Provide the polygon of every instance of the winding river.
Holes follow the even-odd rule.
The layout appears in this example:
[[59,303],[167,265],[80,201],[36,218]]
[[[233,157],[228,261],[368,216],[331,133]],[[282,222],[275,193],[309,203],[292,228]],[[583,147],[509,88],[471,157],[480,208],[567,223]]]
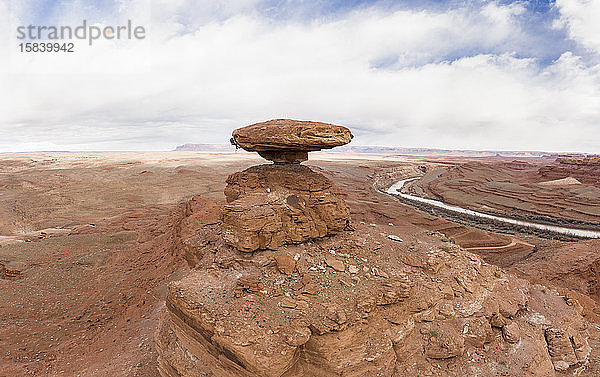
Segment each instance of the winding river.
[[600,238],[600,231],[563,227],[536,223],[504,217],[496,216],[451,205],[435,200],[423,198],[400,192],[406,183],[419,179],[419,177],[400,180],[388,188],[385,192],[388,194],[398,196],[413,201],[425,204],[429,206],[442,209],[459,214],[464,214],[470,216],[514,225],[522,227],[526,227],[550,232],[583,238]]

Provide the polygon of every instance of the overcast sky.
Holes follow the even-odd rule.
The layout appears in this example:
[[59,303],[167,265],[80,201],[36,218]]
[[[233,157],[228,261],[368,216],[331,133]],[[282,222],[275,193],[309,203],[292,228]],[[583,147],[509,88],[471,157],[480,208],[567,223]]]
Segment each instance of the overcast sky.
[[[60,0],[0,0],[0,152],[47,150],[170,150],[183,143],[227,143],[232,129],[276,117],[323,121],[349,126],[355,135],[353,144],[466,149],[568,151],[600,153],[600,0],[451,1],[181,0]],[[146,40],[75,42],[75,53],[20,53],[16,30],[20,25],[79,26],[83,19],[97,26],[125,25],[128,19],[147,28]]]

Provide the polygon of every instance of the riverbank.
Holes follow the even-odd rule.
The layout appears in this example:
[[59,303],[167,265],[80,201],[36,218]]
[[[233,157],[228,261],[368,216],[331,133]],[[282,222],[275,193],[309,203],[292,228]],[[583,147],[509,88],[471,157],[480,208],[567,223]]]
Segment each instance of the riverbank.
[[455,221],[482,229],[505,233],[524,233],[533,235],[544,238],[572,241],[586,239],[600,238],[600,231],[585,229],[566,227],[563,226],[563,219],[557,219],[557,224],[545,224],[514,218],[503,217],[475,211],[456,206],[446,204],[436,200],[423,198],[401,192],[402,189],[406,183],[419,179],[418,177],[414,177],[398,181],[383,192],[394,196],[404,203],[436,216],[440,216]]

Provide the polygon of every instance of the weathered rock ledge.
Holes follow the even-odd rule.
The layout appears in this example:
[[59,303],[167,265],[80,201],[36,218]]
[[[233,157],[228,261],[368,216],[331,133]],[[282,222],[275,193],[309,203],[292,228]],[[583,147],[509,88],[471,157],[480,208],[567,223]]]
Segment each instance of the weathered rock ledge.
[[425,376],[498,375],[542,376],[575,375],[586,362],[590,350],[580,305],[572,298],[506,274],[497,267],[485,264],[476,256],[426,233],[404,237],[404,243],[391,240],[371,226],[358,224],[357,230],[302,244],[285,245],[276,250],[267,250],[252,254],[239,251],[225,244],[220,235],[220,224],[199,219],[206,215],[204,208],[218,205],[196,198],[185,225],[198,228],[207,242],[198,243],[193,231],[183,230],[190,237],[180,242],[195,269],[186,278],[170,284],[166,307],[157,336],[160,369],[163,376]]

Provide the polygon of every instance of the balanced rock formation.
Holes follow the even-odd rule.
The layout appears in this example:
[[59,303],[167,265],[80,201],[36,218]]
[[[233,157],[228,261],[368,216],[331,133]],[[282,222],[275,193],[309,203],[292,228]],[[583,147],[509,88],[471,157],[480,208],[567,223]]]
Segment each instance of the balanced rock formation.
[[349,143],[353,136],[348,128],[327,123],[307,121],[301,121],[286,119],[276,119],[258,123],[233,131],[231,143],[246,150],[258,152],[265,159],[278,163],[299,163],[308,160],[308,152],[329,149]]
[[332,191],[333,185],[329,179],[305,166],[292,163],[306,160],[308,152],[347,143],[353,138],[348,128],[324,123],[286,120],[280,119],[252,125],[233,131],[234,142],[247,150],[256,151],[264,157],[279,163],[255,166],[229,176],[225,193],[228,203],[224,208],[222,234],[226,243],[242,251],[250,252],[260,249],[276,249],[284,244],[298,243],[334,234],[348,227],[350,219],[349,209],[343,200]]
[[510,275],[433,233],[406,225],[400,237],[391,237],[376,225],[357,224],[353,231],[343,231],[349,220],[348,208],[328,179],[304,166],[292,164],[256,166],[230,176],[225,189],[226,205],[195,196],[188,204],[178,235],[177,249],[193,269],[187,277],[170,283],[156,338],[159,371],[163,377],[237,376],[256,377],[345,376],[540,376],[577,375],[586,364],[591,350],[581,305],[574,299]]

